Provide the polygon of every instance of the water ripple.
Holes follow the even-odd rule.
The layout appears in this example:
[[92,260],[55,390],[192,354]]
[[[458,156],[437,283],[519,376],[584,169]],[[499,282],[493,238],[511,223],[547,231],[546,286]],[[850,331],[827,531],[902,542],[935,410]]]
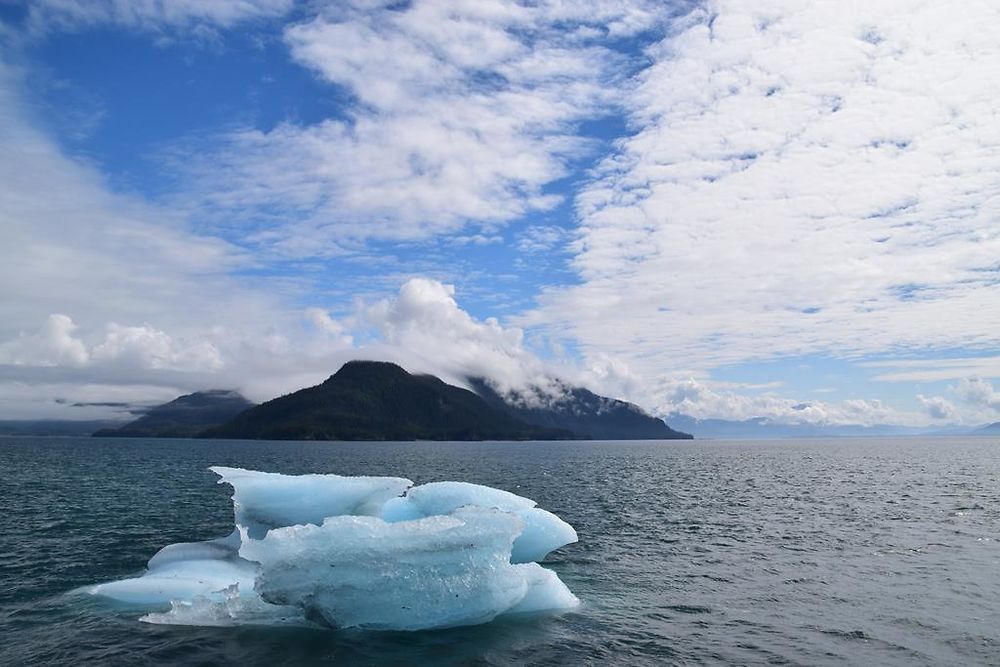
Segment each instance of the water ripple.
[[[0,662],[7,664],[379,664],[506,665],[543,664],[996,664],[1000,645],[1000,502],[1000,445],[991,439],[855,440],[755,443],[291,443],[0,438]],[[318,631],[288,628],[187,628],[139,624],[137,612],[67,592],[86,585],[139,572],[150,555],[165,543],[207,539],[225,534],[233,518],[226,488],[216,485],[208,465],[242,466],[290,473],[321,472],[411,476],[417,483],[455,478],[508,489],[534,499],[577,527],[582,541],[550,556],[548,563],[585,603],[578,613],[417,634]]]

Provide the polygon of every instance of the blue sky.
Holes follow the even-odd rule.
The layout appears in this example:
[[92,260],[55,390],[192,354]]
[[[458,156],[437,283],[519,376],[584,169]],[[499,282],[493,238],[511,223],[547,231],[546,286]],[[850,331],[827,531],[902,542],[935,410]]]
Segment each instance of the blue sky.
[[0,188],[4,303],[0,334],[0,417],[91,418],[105,413],[66,406],[75,402],[157,401],[197,388],[233,385],[259,400],[318,381],[354,356],[383,357],[460,382],[469,373],[487,374],[504,390],[549,385],[558,376],[638,403],[655,414],[822,423],[976,424],[1000,419],[1000,222],[1000,138],[995,122],[1000,41],[990,30],[999,11],[983,2],[956,16],[938,3],[898,0],[846,10],[836,2],[603,2],[379,2],[38,0],[0,5],[0,108],[5,164]]

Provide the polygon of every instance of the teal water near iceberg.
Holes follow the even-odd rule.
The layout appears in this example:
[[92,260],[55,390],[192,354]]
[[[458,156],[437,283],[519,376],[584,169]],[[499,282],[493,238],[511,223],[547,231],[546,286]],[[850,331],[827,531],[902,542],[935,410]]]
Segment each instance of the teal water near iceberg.
[[[985,438],[815,440],[767,442],[328,443],[30,438],[0,438],[0,664],[143,664],[597,664],[996,664],[1000,658],[1000,440]],[[581,540],[554,553],[545,561],[584,603],[575,611],[550,616],[501,620],[478,626],[423,632],[334,631],[284,627],[184,627],[140,623],[140,612],[72,591],[99,582],[140,574],[148,558],[165,544],[215,538],[229,533],[233,519],[229,487],[215,484],[210,464],[290,473],[405,476],[419,483],[456,479],[504,489],[532,499],[575,526]]]

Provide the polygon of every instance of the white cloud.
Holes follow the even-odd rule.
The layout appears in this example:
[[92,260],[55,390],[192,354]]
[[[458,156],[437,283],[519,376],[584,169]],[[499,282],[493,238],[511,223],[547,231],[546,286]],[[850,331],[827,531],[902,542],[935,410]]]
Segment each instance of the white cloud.
[[838,402],[814,401],[805,402],[768,393],[760,394],[745,394],[722,383],[688,377],[663,380],[656,392],[656,413],[661,414],[681,414],[700,419],[721,419],[737,421],[762,418],[776,423],[822,425],[857,425],[870,426],[884,424],[911,425],[926,425],[927,419],[921,415],[898,410],[877,399],[850,399]]
[[340,342],[346,345],[350,345],[353,341],[353,337],[347,331],[347,327],[342,323],[330,316],[328,312],[320,308],[315,307],[311,307],[306,309],[304,314],[307,321],[318,330]]
[[979,377],[963,378],[953,390],[963,401],[974,407],[1000,412],[1000,393],[995,390],[991,382]]
[[33,334],[21,334],[14,340],[0,344],[0,363],[19,365],[55,366],[63,365],[80,366],[88,362],[90,355],[84,343],[72,335],[77,327],[69,316],[58,314],[51,314],[39,331]]
[[190,343],[178,342],[164,332],[147,325],[137,326],[123,326],[109,322],[104,340],[93,348],[91,355],[94,362],[118,362],[141,368],[183,370],[195,370],[211,372],[222,367],[223,363],[219,350],[212,344],[204,340]]
[[[277,386],[297,372],[267,367],[268,344],[279,330],[287,340],[300,335],[301,315],[282,304],[298,296],[297,288],[276,288],[277,279],[263,286],[232,274],[255,263],[235,247],[219,239],[194,233],[184,215],[113,191],[93,165],[67,156],[53,140],[36,127],[31,109],[22,99],[22,72],[0,59],[0,192],[0,381],[62,387],[67,394],[77,385],[104,386],[110,392],[133,385],[170,387],[169,391],[239,385],[244,381],[234,360],[245,361],[247,376],[260,368],[260,382]],[[6,418],[16,418],[21,401],[10,401],[0,407]],[[68,408],[48,401],[46,409],[64,417]],[[85,418],[85,411],[71,411],[74,417]],[[265,362],[246,361],[259,354]]]
[[1000,376],[1000,356],[987,355],[975,357],[952,357],[940,359],[904,359],[861,362],[859,366],[867,368],[885,369],[873,378],[877,380],[891,382],[930,382],[944,380],[957,380],[973,376]]
[[929,420],[922,414],[903,411],[876,400],[853,399],[837,402],[803,401],[774,395],[771,391],[780,387],[780,382],[761,385],[734,384],[680,374],[661,377],[644,376],[634,371],[626,361],[602,354],[581,365],[564,357],[542,360],[526,345],[522,329],[503,325],[493,318],[478,320],[460,307],[455,298],[455,287],[432,280],[417,278],[407,281],[395,297],[362,306],[349,323],[338,322],[335,329],[371,327],[370,343],[357,346],[350,353],[357,357],[394,360],[413,372],[433,373],[455,384],[464,385],[467,377],[481,376],[492,380],[501,392],[519,392],[523,397],[542,399],[562,392],[559,379],[587,387],[600,394],[633,401],[656,415],[684,414],[695,417],[740,420],[762,417],[779,423],[829,425],[840,424],[865,425],[887,424],[926,425]]
[[[0,402],[0,418],[21,418],[24,414],[71,419],[88,419],[106,415],[107,410],[93,409],[82,410],[57,398],[75,395],[81,386],[87,386],[89,400],[100,402],[127,396],[130,387],[160,388],[157,394],[173,398],[182,393],[213,388],[237,388],[254,400],[264,400],[320,382],[347,360],[361,353],[350,345],[349,335],[332,335],[330,330],[292,328],[268,334],[255,330],[244,331],[218,326],[199,329],[178,337],[148,325],[125,326],[110,322],[102,330],[78,328],[67,315],[53,315],[36,334],[21,334],[0,344],[0,385],[11,387],[29,385],[39,388],[24,395],[39,405],[25,409],[23,400]],[[149,393],[144,389],[136,399]]]
[[543,293],[539,310],[518,320],[522,326],[544,326],[553,335],[577,339],[585,356],[603,353],[629,360],[653,376],[685,367],[706,369],[729,363],[815,353],[846,356],[936,349],[995,350],[1000,344],[1000,198],[1000,128],[994,119],[1000,94],[999,6],[991,2],[964,2],[961,9],[925,0],[886,0],[874,3],[718,0],[676,25],[676,32],[648,52],[654,63],[638,77],[628,103],[635,133],[624,140],[576,201],[582,227],[574,265],[583,283]]
[[[453,288],[433,281],[411,280],[397,294],[340,321],[318,307],[294,313],[280,303],[304,302],[296,288],[254,285],[230,274],[257,263],[223,240],[193,233],[187,215],[112,192],[94,166],[68,157],[39,130],[20,100],[18,72],[0,64],[0,201],[0,304],[0,378],[10,386],[31,376],[46,386],[154,386],[178,390],[235,385],[259,400],[318,381],[350,357],[387,358],[453,380],[480,373],[511,389],[558,375],[658,411],[737,419],[755,416],[812,423],[905,423],[951,413],[947,399],[919,397],[925,415],[903,414],[877,401],[803,402],[711,381],[706,370],[725,363],[798,354],[881,355],[947,348],[994,351],[1000,343],[1000,199],[1000,133],[993,114],[1000,95],[998,11],[992,3],[969,2],[959,12],[935,2],[891,0],[846,9],[842,2],[719,0],[671,27],[669,38],[647,51],[652,65],[629,86],[620,77],[635,62],[615,50],[619,37],[662,26],[666,3],[418,2],[331,4],[283,33],[293,57],[352,103],[338,119],[235,132],[194,172],[202,190],[177,196],[188,206],[206,205],[240,242],[295,256],[338,254],[373,240],[410,241],[451,234],[455,244],[495,244],[503,224],[557,203],[549,189],[590,147],[577,124],[626,105],[632,127],[577,199],[580,235],[535,225],[514,240],[522,252],[545,252],[571,239],[581,285],[544,293],[539,310],[508,325],[472,317],[457,305]],[[39,0],[30,11],[44,29],[73,29],[109,24],[147,31],[225,27],[287,11],[290,2],[82,2]],[[885,362],[884,380],[947,379],[994,375],[998,356],[962,360]],[[554,340],[578,341],[583,363],[538,360],[519,326],[537,325]],[[974,410],[992,410],[992,395],[970,380],[957,391]]]
[[[453,286],[416,277],[406,282],[395,297],[358,305],[356,314],[339,321],[320,308],[307,308],[303,314],[312,331],[290,329],[267,336],[218,328],[203,330],[196,338],[178,338],[148,325],[130,326],[109,323],[101,336],[98,331],[82,332],[79,339],[71,335],[77,328],[68,316],[53,315],[38,334],[21,334],[0,346],[0,381],[20,382],[33,377],[44,386],[70,386],[84,379],[91,385],[107,385],[112,392],[123,384],[161,385],[182,390],[236,387],[257,401],[321,382],[347,360],[358,358],[395,361],[412,372],[430,372],[461,386],[471,375],[491,378],[502,391],[552,383],[552,371],[524,346],[520,329],[503,327],[496,319],[476,320],[456,304]],[[40,369],[5,369],[2,364],[60,367],[43,374]],[[68,411],[51,405],[59,414]],[[78,409],[73,416],[85,416]]]
[[[773,395],[780,383],[753,385],[719,382],[684,374],[662,377],[643,377],[622,360],[602,354],[582,365],[561,356],[544,361],[526,345],[522,329],[502,325],[496,318],[477,319],[459,306],[453,286],[418,277],[404,283],[396,296],[358,305],[354,314],[337,320],[320,308],[308,308],[303,314],[312,331],[290,331],[263,336],[214,327],[193,339],[177,338],[147,325],[135,326],[107,325],[103,332],[80,332],[68,316],[53,315],[37,334],[22,334],[0,346],[0,388],[22,386],[26,381],[39,388],[29,393],[35,404],[27,410],[18,400],[3,404],[0,418],[32,414],[76,418],[107,416],[107,408],[71,409],[54,398],[76,394],[85,384],[89,401],[119,400],[132,387],[159,387],[157,395],[217,387],[241,389],[250,399],[261,401],[320,382],[350,359],[392,360],[414,373],[430,373],[463,387],[469,377],[486,377],[502,392],[517,392],[526,400],[542,400],[562,393],[563,381],[587,387],[600,394],[633,401],[654,414],[742,420],[759,417],[790,424],[927,424],[926,417],[897,410],[877,400],[849,400],[836,403],[796,400]],[[975,379],[960,386],[966,400],[985,405],[997,398],[988,384]],[[934,419],[949,405],[945,399],[919,397],[921,404]]]
[[300,316],[280,305],[285,295],[268,284],[267,290],[231,274],[254,265],[254,260],[236,247],[217,238],[194,233],[187,218],[175,211],[114,192],[92,164],[68,157],[52,139],[36,128],[31,108],[22,100],[22,72],[0,60],[0,144],[5,159],[0,160],[0,302],[0,341],[8,341],[23,332],[34,331],[51,313],[64,313],[83,329],[92,332],[111,322],[142,323],[180,338],[194,338],[220,324],[249,334],[273,326],[297,325]]
[[1000,392],[996,391],[990,381],[980,377],[975,376],[963,378],[955,385],[948,387],[949,392],[961,402],[957,405],[943,396],[926,397],[918,394],[917,400],[923,409],[936,421],[945,421],[949,423],[960,423],[973,425],[996,421],[1000,408]]
[[[249,129],[234,133],[207,159],[194,168],[193,183],[202,188],[198,205],[216,210],[220,221],[252,222],[265,228],[251,239],[287,255],[336,255],[369,240],[413,240],[485,227],[489,230],[531,212],[549,209],[560,200],[545,187],[568,173],[569,163],[589,148],[575,126],[581,120],[610,114],[616,102],[615,82],[625,58],[608,47],[612,38],[664,20],[655,3],[624,6],[608,2],[527,4],[503,0],[441,2],[418,0],[403,7],[390,3],[342,3],[328,6],[319,16],[287,28],[284,35],[294,59],[357,101],[340,117],[309,125],[284,123],[268,131]],[[180,157],[190,170],[189,150]]]
[[552,253],[565,243],[569,233],[562,227],[551,225],[535,225],[527,228],[520,234],[517,243],[518,250],[523,253]]
[[80,367],[91,365],[114,364],[128,368],[210,372],[220,369],[223,363],[219,350],[207,340],[179,341],[162,331],[147,325],[137,326],[122,326],[112,322],[107,325],[104,337],[91,347],[83,340],[73,335],[79,328],[70,317],[62,314],[51,314],[38,331],[32,334],[20,333],[17,338],[0,344],[0,364],[47,367],[57,366]]
[[917,394],[917,400],[920,405],[933,420],[949,423],[953,423],[959,420],[959,410],[953,403],[940,396],[926,397],[921,394]]
[[379,340],[410,357],[404,365],[412,371],[432,372],[458,384],[465,384],[465,378],[479,376],[492,379],[502,391],[524,388],[535,383],[545,385],[551,381],[546,366],[523,345],[523,332],[515,327],[504,327],[494,318],[478,320],[459,307],[454,297],[455,287],[428,279],[414,278],[404,283],[396,297],[379,301],[363,308],[361,321],[375,329]]

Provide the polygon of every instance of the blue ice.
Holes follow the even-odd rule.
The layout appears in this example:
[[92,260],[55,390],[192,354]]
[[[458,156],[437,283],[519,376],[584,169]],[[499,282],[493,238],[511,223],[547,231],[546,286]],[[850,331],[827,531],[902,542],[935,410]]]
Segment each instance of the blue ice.
[[417,630],[483,623],[505,614],[552,612],[574,608],[580,603],[554,572],[538,564],[549,552],[578,540],[575,530],[558,516],[537,507],[534,501],[503,490],[460,482],[437,482],[413,487],[411,480],[392,477],[347,477],[335,475],[288,475],[214,466],[211,470],[232,487],[236,530],[228,537],[205,542],[168,545],[153,556],[142,576],[92,586],[90,593],[145,607],[170,607],[169,611],[151,611],[142,620],[157,623],[202,625],[273,624],[289,623],[388,630]]

